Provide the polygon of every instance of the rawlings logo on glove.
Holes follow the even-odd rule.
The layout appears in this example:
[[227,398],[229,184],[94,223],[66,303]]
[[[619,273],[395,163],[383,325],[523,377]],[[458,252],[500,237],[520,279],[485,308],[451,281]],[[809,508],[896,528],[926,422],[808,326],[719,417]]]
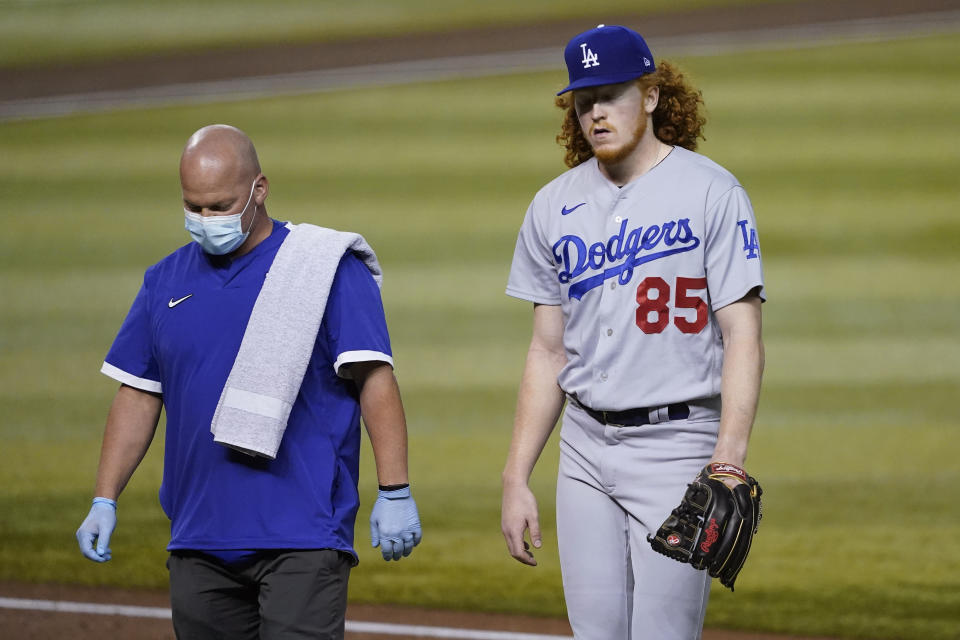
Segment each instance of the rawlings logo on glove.
[[[679,561],[689,563],[696,569],[706,569],[712,577],[719,578],[723,585],[733,590],[735,581],[747,557],[762,514],[761,496],[762,490],[757,481],[740,468],[726,463],[713,463],[706,466],[690,484],[679,506],[675,508],[654,536],[648,536],[648,540],[655,551]],[[723,481],[724,477],[738,480],[738,485],[731,490]]]
[[711,518],[710,523],[705,532],[706,539],[700,544],[701,551],[705,553],[709,553],[710,549],[719,537],[718,527],[716,519]]

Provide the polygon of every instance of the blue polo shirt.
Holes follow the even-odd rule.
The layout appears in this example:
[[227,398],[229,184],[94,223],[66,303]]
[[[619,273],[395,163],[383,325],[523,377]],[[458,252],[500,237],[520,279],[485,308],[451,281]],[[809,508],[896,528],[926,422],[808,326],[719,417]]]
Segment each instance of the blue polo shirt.
[[353,554],[353,529],[359,502],[357,489],[360,439],[360,413],[357,390],[345,365],[361,361],[383,361],[392,365],[392,355],[379,288],[363,261],[348,251],[338,266],[310,362],[275,460],[254,458],[214,442],[209,426],[261,286],[288,229],[274,220],[271,235],[246,255],[234,259],[208,255],[195,243],[187,244],[147,270],[141,288],[104,362],[102,373],[132,387],[162,394],[166,417],[165,457],[160,502],[171,523],[169,550],[186,549],[205,551],[228,550],[334,548]]

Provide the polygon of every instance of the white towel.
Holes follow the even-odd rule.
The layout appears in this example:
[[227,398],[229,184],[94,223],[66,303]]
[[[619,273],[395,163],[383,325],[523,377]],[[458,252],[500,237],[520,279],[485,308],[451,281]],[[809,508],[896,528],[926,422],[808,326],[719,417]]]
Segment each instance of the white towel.
[[278,449],[311,356],[333,280],[341,259],[347,251],[352,251],[365,262],[379,286],[382,281],[382,273],[373,250],[360,235],[306,224],[288,225],[291,230],[281,245],[268,272],[251,314],[234,364],[226,382],[211,423],[215,441],[246,453],[274,459]]

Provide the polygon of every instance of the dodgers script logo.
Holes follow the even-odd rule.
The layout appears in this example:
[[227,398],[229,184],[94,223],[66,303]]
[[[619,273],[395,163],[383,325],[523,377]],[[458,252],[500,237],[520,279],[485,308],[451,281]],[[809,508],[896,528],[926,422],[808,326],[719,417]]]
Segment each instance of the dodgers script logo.
[[[651,225],[646,228],[638,227],[627,232],[628,219],[623,219],[618,234],[610,237],[606,242],[600,241],[589,245],[577,235],[563,235],[552,247],[553,255],[557,264],[562,266],[557,278],[561,284],[566,284],[589,270],[602,272],[579,280],[569,287],[569,298],[578,300],[591,289],[601,286],[607,279],[617,277],[619,284],[624,285],[630,281],[635,267],[658,259],[696,249],[700,244],[700,239],[695,236],[690,226],[688,217],[674,221],[669,221],[659,225]],[[617,266],[605,267],[608,262],[612,263],[623,260]],[[662,245],[670,248],[653,251]]]

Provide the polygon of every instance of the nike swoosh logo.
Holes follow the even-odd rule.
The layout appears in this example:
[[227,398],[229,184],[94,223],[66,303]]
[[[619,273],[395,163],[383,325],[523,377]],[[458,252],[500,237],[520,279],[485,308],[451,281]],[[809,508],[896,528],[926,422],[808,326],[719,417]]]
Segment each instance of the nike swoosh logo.
[[191,297],[194,294],[189,294],[185,296],[176,300],[175,301],[172,297],[168,303],[168,308],[172,308]]
[[569,209],[564,205],[561,210],[561,214],[565,216],[571,213],[580,207],[586,205],[586,201],[576,205]]

